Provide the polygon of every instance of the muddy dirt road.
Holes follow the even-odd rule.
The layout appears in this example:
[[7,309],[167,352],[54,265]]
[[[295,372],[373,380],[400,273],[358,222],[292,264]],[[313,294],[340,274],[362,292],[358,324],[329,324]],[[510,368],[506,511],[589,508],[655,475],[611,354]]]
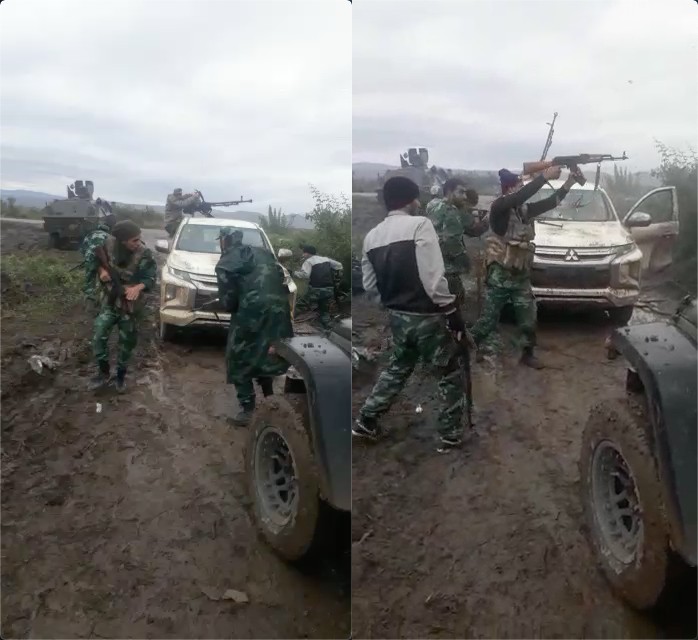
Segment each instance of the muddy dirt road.
[[[236,407],[232,389],[223,385],[223,338],[199,335],[164,347],[155,339],[154,314],[139,343],[127,396],[95,395],[83,390],[92,370],[88,339],[91,322],[80,308],[65,308],[49,319],[28,323],[3,310],[2,339],[2,636],[8,638],[102,638],[347,637],[349,633],[348,571],[331,565],[307,576],[279,561],[258,538],[250,516],[241,460],[245,433],[227,426],[225,419]],[[8,232],[3,224],[3,251],[23,251],[41,241],[25,230]],[[40,376],[30,370],[26,359],[34,353],[44,353],[61,362],[55,374]],[[220,598],[228,588],[244,592],[250,600],[246,605]]]
[[[683,611],[688,620],[655,621],[635,613],[614,597],[597,569],[583,532],[577,465],[581,435],[590,405],[624,385],[624,364],[605,359],[604,340],[610,327],[595,316],[541,317],[540,354],[548,368],[538,372],[518,367],[514,351],[505,352],[506,370],[474,364],[475,438],[462,452],[435,454],[436,390],[418,370],[383,423],[389,432],[388,439],[375,445],[355,444],[353,453],[352,596],[354,637],[598,637],[691,637],[690,621],[695,622],[695,595]],[[385,349],[388,332],[383,313],[355,295],[353,310],[355,341],[371,349]],[[359,409],[377,374],[371,367],[354,378],[354,412]],[[505,337],[513,327],[504,325]],[[425,411],[414,412],[419,402]]]

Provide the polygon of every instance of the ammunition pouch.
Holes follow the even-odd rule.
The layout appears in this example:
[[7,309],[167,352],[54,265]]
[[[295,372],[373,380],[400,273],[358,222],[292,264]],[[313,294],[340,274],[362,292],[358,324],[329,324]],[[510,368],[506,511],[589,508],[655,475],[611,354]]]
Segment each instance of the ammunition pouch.
[[528,271],[532,267],[535,251],[535,246],[532,242],[513,240],[509,240],[505,245],[504,255],[501,263],[503,267],[523,271]]

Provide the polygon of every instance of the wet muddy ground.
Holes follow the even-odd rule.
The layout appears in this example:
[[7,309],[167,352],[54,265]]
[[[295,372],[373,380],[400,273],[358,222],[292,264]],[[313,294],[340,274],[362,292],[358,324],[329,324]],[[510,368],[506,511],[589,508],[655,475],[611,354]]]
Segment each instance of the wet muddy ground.
[[[475,433],[462,452],[435,453],[436,387],[419,369],[382,423],[388,432],[386,440],[375,444],[355,443],[353,457],[352,596],[354,637],[478,637],[592,637],[596,638],[695,637],[695,594],[668,618],[657,620],[634,612],[615,597],[597,568],[585,536],[579,492],[578,469],[581,435],[591,405],[624,388],[625,372],[622,360],[607,361],[603,343],[611,327],[597,315],[540,315],[539,355],[548,368],[537,372],[520,366],[508,339],[514,327],[503,325],[505,350],[499,367],[474,363]],[[376,352],[379,360],[354,377],[354,412],[358,411],[387,355],[389,333],[384,313],[356,295],[353,304],[354,342]],[[639,310],[638,321],[649,317]]]
[[[29,323],[3,310],[2,343],[2,638],[249,638],[348,637],[350,625],[348,571],[331,563],[306,574],[281,562],[258,537],[252,521],[243,472],[244,432],[228,426],[224,419],[236,409],[233,389],[224,385],[223,338],[215,334],[191,336],[163,346],[155,339],[155,314],[144,329],[129,376],[130,391],[122,397],[107,392],[97,396],[83,389],[93,373],[89,345],[91,321],[79,306]],[[5,253],[43,246],[43,235],[38,231],[2,224],[2,248]],[[60,362],[54,374],[32,372],[26,359],[37,352]],[[228,588],[246,593],[248,604],[221,598]]]

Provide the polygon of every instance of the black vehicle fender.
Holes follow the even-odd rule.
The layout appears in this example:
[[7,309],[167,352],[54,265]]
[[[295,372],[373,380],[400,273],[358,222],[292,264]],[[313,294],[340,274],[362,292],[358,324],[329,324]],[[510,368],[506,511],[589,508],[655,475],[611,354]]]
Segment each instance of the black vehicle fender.
[[309,406],[309,429],[314,452],[317,457],[321,497],[336,509],[351,511],[351,377],[352,373],[350,357],[328,339],[321,336],[298,336],[274,344],[277,354],[294,367],[302,377]]
[[698,531],[696,526],[697,496],[698,491],[696,449],[697,443],[696,430],[697,419],[696,396],[697,382],[696,345],[673,324],[659,322],[622,328],[612,332],[611,343],[625,358],[641,381],[646,398],[652,431],[651,435],[664,495],[664,503],[673,548],[690,564],[696,566],[696,550]]

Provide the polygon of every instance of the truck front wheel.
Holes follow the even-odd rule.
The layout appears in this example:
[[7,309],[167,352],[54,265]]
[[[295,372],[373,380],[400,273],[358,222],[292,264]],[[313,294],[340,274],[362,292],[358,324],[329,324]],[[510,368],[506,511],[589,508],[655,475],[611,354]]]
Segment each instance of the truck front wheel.
[[581,496],[589,538],[597,560],[611,585],[622,597],[637,609],[649,609],[657,604],[668,582],[669,550],[668,527],[664,515],[662,489],[649,437],[651,429],[643,397],[627,397],[608,400],[594,407],[591,412],[583,434],[580,462],[580,480]]
[[246,473],[256,523],[260,532],[273,549],[287,561],[296,562],[310,556],[320,538],[321,521],[323,517],[319,495],[318,473],[307,428],[308,412],[306,394],[290,394],[284,397],[271,396],[264,399],[255,411],[249,434],[245,453]]

